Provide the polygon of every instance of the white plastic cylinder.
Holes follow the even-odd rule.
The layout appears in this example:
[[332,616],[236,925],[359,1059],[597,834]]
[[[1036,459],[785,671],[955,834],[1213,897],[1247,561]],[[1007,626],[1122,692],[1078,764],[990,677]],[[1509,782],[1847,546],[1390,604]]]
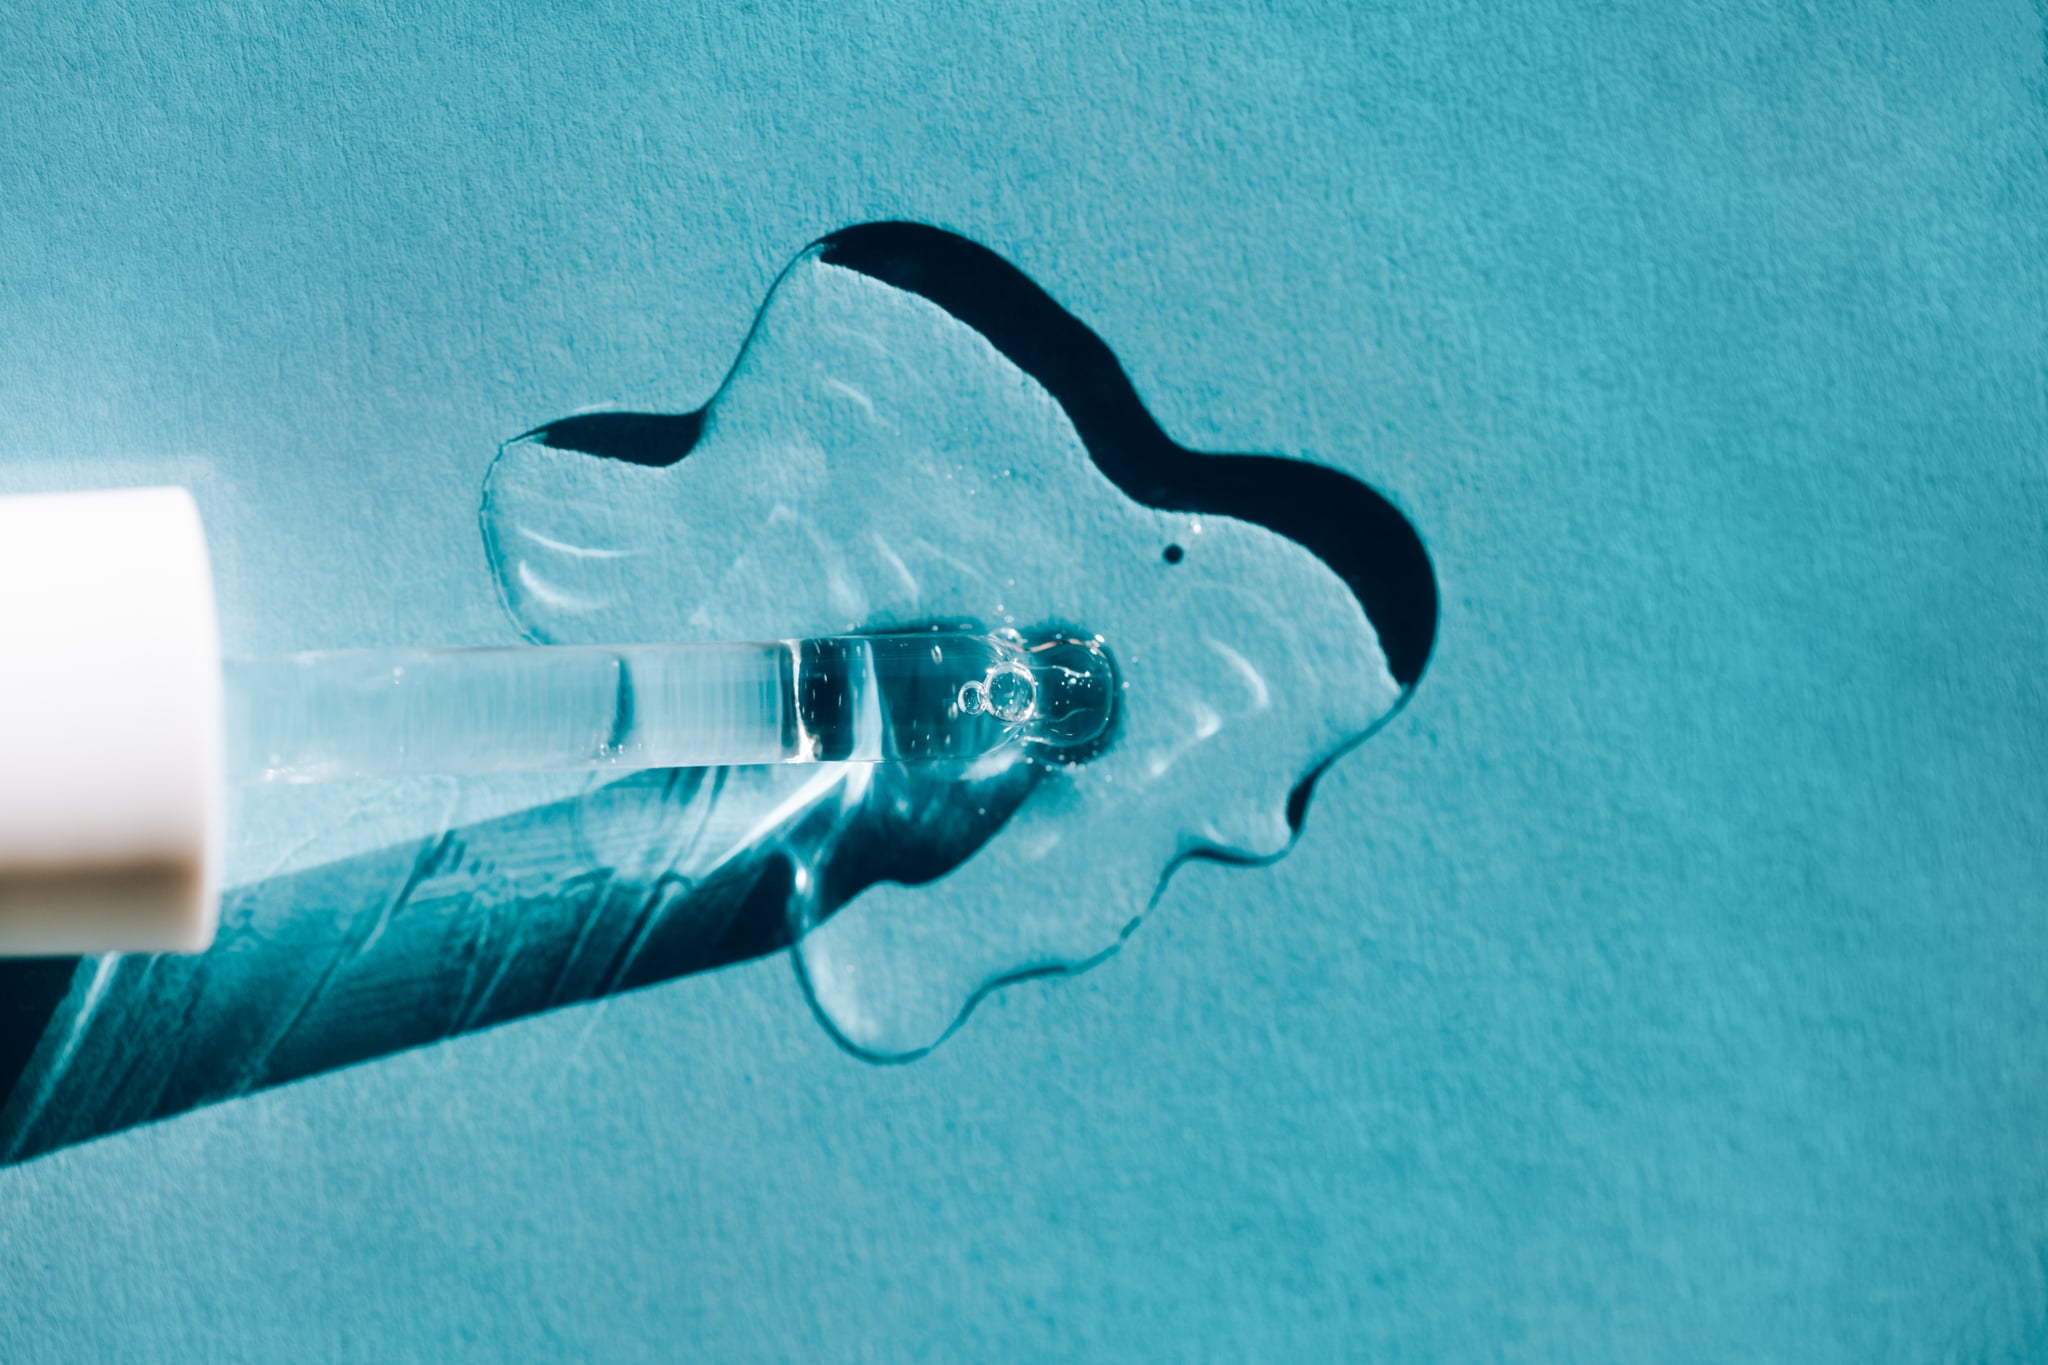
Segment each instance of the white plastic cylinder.
[[204,532],[196,506],[183,488],[0,497],[0,956],[203,950],[213,939],[217,918],[223,800],[221,670],[213,588]]

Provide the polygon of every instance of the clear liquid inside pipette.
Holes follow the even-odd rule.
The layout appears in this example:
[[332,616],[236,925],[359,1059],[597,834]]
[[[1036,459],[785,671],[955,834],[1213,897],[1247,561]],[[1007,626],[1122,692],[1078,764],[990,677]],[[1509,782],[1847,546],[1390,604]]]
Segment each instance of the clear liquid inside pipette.
[[1061,636],[1030,643],[1011,637],[932,632],[737,643],[319,652],[225,661],[227,777],[232,782],[317,782],[360,778],[800,763],[966,760],[1021,743],[1075,755],[1107,733],[1116,701],[1115,670],[1100,641]]

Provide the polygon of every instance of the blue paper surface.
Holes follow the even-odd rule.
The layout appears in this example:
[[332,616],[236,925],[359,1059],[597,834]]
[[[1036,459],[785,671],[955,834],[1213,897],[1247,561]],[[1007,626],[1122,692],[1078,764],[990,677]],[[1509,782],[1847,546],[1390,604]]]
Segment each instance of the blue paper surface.
[[530,6],[402,16],[379,7],[109,8],[0,17],[0,489],[187,480],[217,531],[225,632],[233,649],[513,640],[477,548],[476,491],[498,441],[587,404],[684,411],[710,394],[782,262],[819,233],[877,217],[931,220],[997,248],[1103,336],[1177,441],[1325,459],[1392,493],[1427,537],[1445,595],[1436,659],[1408,712],[1324,779],[1299,848],[1271,870],[1189,866],[1119,958],[1075,982],[1007,991],[928,1059],[884,1070],[847,1058],[808,1017],[787,964],[771,960],[475,1036],[0,1171],[0,1358],[1467,1359],[2032,1359],[2048,1352],[2048,873],[2043,530],[2048,521],[2048,110],[2041,13],[2020,2],[1925,11],[1373,7],[1017,8],[940,20],[912,8]]

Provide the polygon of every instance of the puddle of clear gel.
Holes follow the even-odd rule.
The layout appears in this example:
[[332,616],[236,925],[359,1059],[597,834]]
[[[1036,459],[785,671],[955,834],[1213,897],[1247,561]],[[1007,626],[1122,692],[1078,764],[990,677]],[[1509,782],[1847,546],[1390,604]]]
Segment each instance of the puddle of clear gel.
[[[1385,717],[1401,698],[1367,617],[1343,583],[1303,547],[1251,523],[1154,511],[1132,502],[1098,472],[1059,403],[976,332],[924,298],[821,260],[814,248],[780,278],[688,457],[659,468],[548,448],[532,437],[505,447],[484,492],[484,537],[508,608],[532,638],[549,642],[744,640],[916,627],[939,621],[1024,631],[1055,624],[1101,635],[1125,682],[1113,742],[1086,763],[1040,765],[1023,803],[967,860],[933,882],[873,884],[839,907],[814,875],[818,841],[795,845],[799,968],[817,1012],[847,1046],[874,1059],[912,1057],[939,1042],[991,988],[1021,976],[1081,968],[1112,951],[1152,903],[1169,870],[1191,853],[1267,859],[1289,845],[1288,794],[1303,777]],[[912,780],[972,803],[1006,767],[1037,761],[1018,749],[961,772],[935,765]],[[875,784],[848,772],[855,798],[904,802],[903,783]]]

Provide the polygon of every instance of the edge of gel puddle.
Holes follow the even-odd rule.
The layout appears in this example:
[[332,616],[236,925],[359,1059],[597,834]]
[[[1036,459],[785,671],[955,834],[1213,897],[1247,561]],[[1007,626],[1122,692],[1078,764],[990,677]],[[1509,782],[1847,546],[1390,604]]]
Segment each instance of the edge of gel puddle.
[[[988,630],[1080,630],[1104,639],[1124,680],[1113,740],[1084,763],[1047,763],[1015,749],[931,780],[952,782],[968,801],[1015,764],[1033,765],[1028,795],[993,835],[960,865],[927,884],[876,883],[838,907],[801,864],[793,869],[797,965],[816,1012],[850,1050],[874,1059],[908,1059],[939,1043],[991,989],[1017,978],[1081,969],[1115,950],[1186,857],[1269,860],[1290,846],[1289,798],[1298,785],[1385,720],[1405,699],[1359,599],[1321,560],[1297,543],[1249,521],[1149,510],[1104,477],[1057,400],[973,328],[922,296],[830,262],[823,243],[803,253],[777,282],[685,457],[664,466],[550,447],[544,430],[506,445],[488,475],[482,516],[486,543],[506,606],[531,638],[546,642],[739,640],[960,624]],[[838,784],[842,803],[895,798],[856,765],[828,765],[813,782]]]

